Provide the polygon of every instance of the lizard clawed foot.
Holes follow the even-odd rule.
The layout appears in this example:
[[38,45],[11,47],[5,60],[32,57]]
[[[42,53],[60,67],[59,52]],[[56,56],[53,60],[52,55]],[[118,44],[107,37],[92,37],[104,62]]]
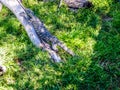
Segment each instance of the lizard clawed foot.
[[57,46],[59,46],[60,47],[71,55],[74,56],[75,55],[71,50],[67,48],[67,46],[59,41],[58,43],[54,43],[50,42],[53,44],[50,44],[47,42],[41,39],[40,38],[41,42],[42,45],[41,46],[42,49],[47,51],[49,54],[51,59],[55,62],[61,62],[61,58],[58,54],[58,50]]
[[54,62],[61,62],[61,58],[60,57],[57,53],[57,51],[53,50],[49,44],[43,40],[41,40],[41,43],[40,48],[42,48],[42,49],[47,51],[49,53],[50,57],[53,61]]
[[74,54],[71,50],[67,48],[67,46],[60,41],[54,36],[50,33],[44,25],[39,19],[40,18],[36,17],[32,11],[28,9],[25,9],[25,11],[28,16],[28,18],[27,19],[30,24],[32,24],[33,27],[41,43],[40,48],[42,48],[48,52],[53,60],[55,61],[53,62],[60,62],[61,60],[60,56],[56,53],[58,52],[57,46],[59,46],[60,47],[71,55],[74,56]]

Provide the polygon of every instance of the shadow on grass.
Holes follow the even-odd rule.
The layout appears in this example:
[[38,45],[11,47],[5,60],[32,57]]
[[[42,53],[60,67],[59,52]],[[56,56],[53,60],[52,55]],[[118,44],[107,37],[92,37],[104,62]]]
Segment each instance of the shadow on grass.
[[101,28],[97,37],[95,38],[96,42],[95,46],[94,47],[94,54],[92,56],[92,62],[84,77],[85,79],[84,83],[85,82],[84,86],[88,88],[85,90],[116,90],[120,89],[120,56],[120,24],[119,15],[120,17],[120,12],[118,8],[120,5],[120,3],[116,3],[116,5],[115,6],[112,4],[115,4],[113,1],[111,4],[110,2],[110,9],[108,13],[104,14],[104,16],[100,14],[101,20],[102,20],[101,24]]

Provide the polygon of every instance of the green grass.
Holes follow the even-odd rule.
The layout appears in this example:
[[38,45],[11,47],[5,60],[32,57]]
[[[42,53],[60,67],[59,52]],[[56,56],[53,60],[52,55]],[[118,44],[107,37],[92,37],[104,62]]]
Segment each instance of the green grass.
[[63,63],[52,63],[48,56],[48,53],[41,50],[37,48],[32,44],[27,35],[24,29],[13,14],[9,10],[4,7],[0,13],[0,63],[4,64],[7,68],[7,72],[2,76],[0,76],[0,90],[120,90],[120,3],[112,0],[91,0],[95,7],[88,9],[81,9],[76,13],[72,12],[64,5],[57,11],[57,2],[45,3],[41,2],[36,2],[36,0],[27,0],[23,1],[25,6],[31,8],[40,19],[44,22],[46,26],[52,34],[56,36],[75,52],[77,56],[72,57],[64,52],[65,51],[60,50],[60,54],[62,58],[65,62]]

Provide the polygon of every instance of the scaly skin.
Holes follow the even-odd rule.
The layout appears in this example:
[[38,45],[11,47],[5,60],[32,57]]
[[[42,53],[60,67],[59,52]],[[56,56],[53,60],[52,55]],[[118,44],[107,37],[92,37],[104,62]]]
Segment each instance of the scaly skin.
[[[65,50],[67,52],[72,55],[74,55],[72,51],[67,48],[67,46],[66,46],[55,37],[56,36],[51,35],[51,33],[46,29],[44,25],[33,13],[33,12],[28,9],[26,11],[27,13],[30,17],[30,21],[35,29],[37,34],[38,34],[39,38],[43,40],[44,42],[48,43],[52,43],[53,47],[54,45],[57,46],[58,45],[59,46]],[[56,51],[56,49],[54,48],[50,48],[52,49]]]
[[[28,23],[32,26],[33,26],[34,29],[36,33],[38,38],[39,38],[40,43],[39,43],[38,47],[43,49],[49,52],[50,55],[52,59],[56,62],[60,62],[61,60],[60,56],[57,54],[58,50],[57,51],[57,46],[59,46],[70,54],[73,55],[75,54],[70,50],[68,49],[66,45],[65,45],[56,38],[55,36],[51,35],[51,34],[46,28],[43,23],[38,19],[40,18],[37,18],[31,10],[26,8],[21,4],[20,0],[17,0],[20,5],[23,9],[24,11],[20,13],[20,17],[21,16],[25,19],[27,19],[25,20],[29,22]],[[34,37],[34,35],[31,36]]]

